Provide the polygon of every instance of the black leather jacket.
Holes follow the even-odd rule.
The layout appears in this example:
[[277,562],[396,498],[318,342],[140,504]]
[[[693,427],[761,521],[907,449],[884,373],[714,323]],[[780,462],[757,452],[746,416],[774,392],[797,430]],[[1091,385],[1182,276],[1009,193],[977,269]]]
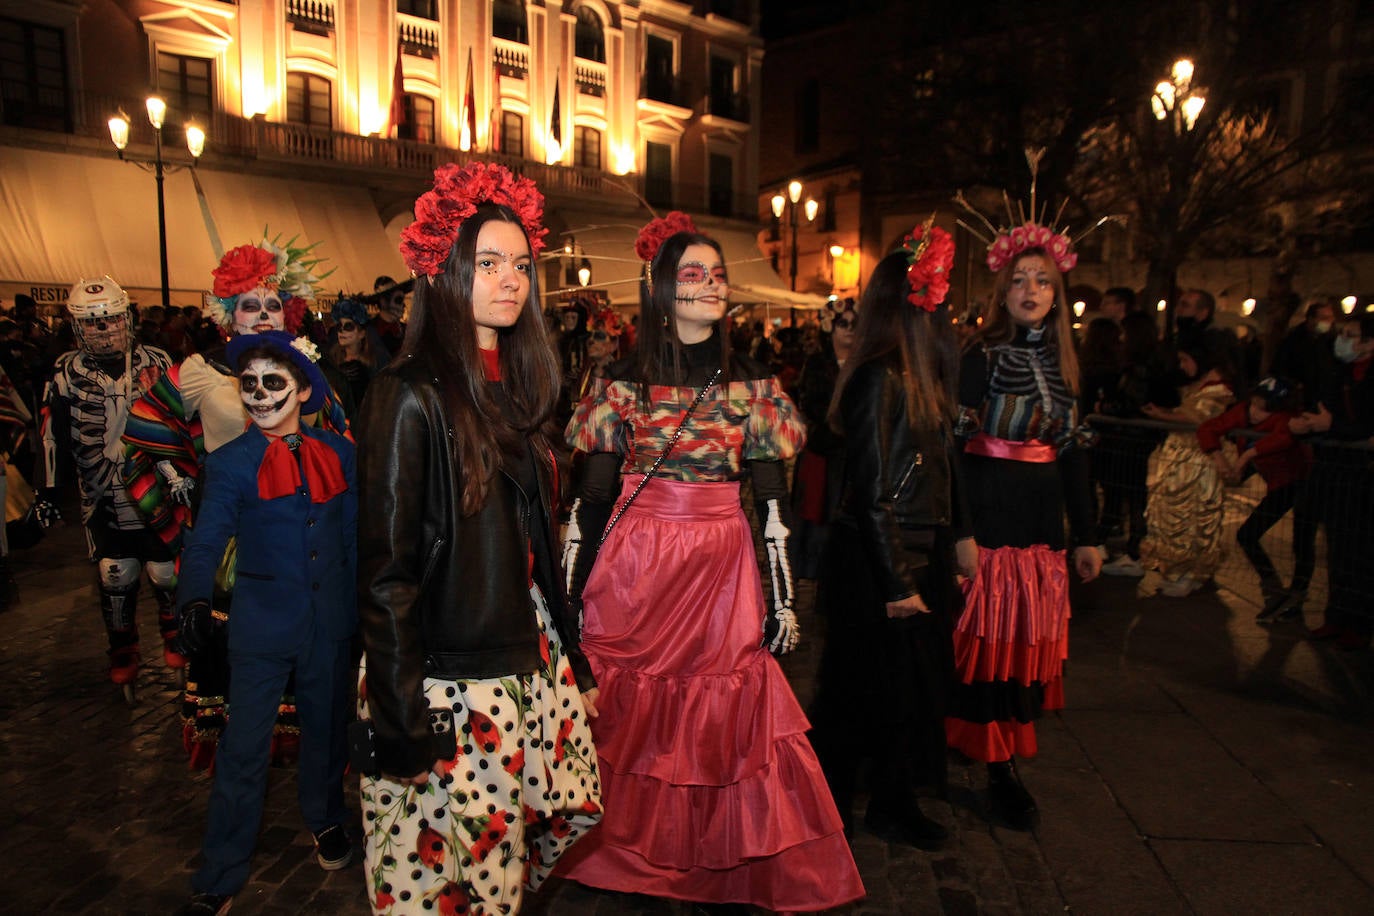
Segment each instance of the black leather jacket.
[[929,564],[929,554],[936,544],[935,529],[948,529],[954,540],[971,536],[969,516],[959,484],[959,458],[947,428],[917,430],[908,423],[905,389],[896,359],[876,359],[857,368],[847,383],[839,405],[844,426],[845,486],[836,523],[856,530],[871,552],[872,568],[886,601],[897,601],[918,593],[917,571]]
[[532,454],[539,492],[526,494],[508,468],[496,475],[483,508],[466,518],[460,512],[461,473],[436,374],[417,358],[384,369],[371,383],[357,429],[359,448],[359,611],[367,662],[366,695],[374,724],[379,765],[386,773],[410,777],[434,762],[423,678],[485,678],[531,672],[541,665],[538,625],[529,598],[529,557],[535,556],[534,579],[543,593],[583,690],[595,684],[567,619],[566,601],[552,546],[557,543],[550,507],[556,505],[555,472],[551,456]]

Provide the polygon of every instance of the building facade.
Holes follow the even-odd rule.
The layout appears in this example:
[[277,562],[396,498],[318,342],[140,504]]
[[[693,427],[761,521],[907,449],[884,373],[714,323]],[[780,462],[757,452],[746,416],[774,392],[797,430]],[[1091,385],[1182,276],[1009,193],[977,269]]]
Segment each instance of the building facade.
[[[173,303],[198,302],[221,249],[256,240],[263,230],[313,244],[337,271],[324,284],[334,290],[370,292],[376,275],[404,276],[395,245],[436,165],[476,158],[499,161],[536,181],[548,200],[551,251],[543,281],[552,294],[579,284],[572,263],[591,264],[590,286],[626,302],[633,294],[632,231],[654,212],[683,209],[724,236],[729,256],[743,265],[744,284],[763,291],[783,286],[757,249],[755,222],[762,51],[756,0],[566,0],[108,0],[0,0],[0,191],[22,218],[0,234],[0,299],[22,291],[51,302],[77,277],[108,272],[150,301],[158,294],[158,247],[166,247]],[[166,244],[158,243],[154,181],[128,162],[154,170],[163,160]],[[106,121],[121,110],[130,121],[128,148],[117,158]],[[188,123],[206,132],[205,150],[194,167],[183,142]],[[144,97],[160,95],[168,108],[160,133],[144,118]]]

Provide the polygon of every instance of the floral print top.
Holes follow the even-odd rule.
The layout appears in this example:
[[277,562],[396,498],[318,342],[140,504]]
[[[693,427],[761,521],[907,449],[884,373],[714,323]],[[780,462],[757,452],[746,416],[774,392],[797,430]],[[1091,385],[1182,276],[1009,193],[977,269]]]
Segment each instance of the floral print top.
[[[746,461],[787,459],[796,454],[805,441],[805,426],[795,407],[774,377],[731,380],[728,384],[716,383],[693,412],[682,435],[656,474],[690,483],[739,479]],[[622,379],[595,379],[587,396],[579,403],[567,428],[567,442],[575,449],[588,453],[611,452],[624,456],[622,473],[646,474],[672,438],[699,389],[685,386],[650,385],[648,403],[640,403],[638,385]]]

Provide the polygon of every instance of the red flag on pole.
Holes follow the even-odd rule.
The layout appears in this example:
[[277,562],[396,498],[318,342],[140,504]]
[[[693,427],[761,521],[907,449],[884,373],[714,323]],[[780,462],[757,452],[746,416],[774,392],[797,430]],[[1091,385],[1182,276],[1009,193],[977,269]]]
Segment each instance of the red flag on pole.
[[397,128],[406,122],[404,94],[404,83],[402,59],[402,46],[398,43],[393,76],[391,99],[386,127],[385,136],[390,137],[396,132]]
[[492,101],[490,118],[489,149],[493,152],[501,152],[501,74],[499,62],[493,61]]
[[464,150],[471,149],[475,142],[476,129],[475,122],[475,109],[473,63],[472,49],[470,46],[467,64],[466,87],[463,103],[463,129],[465,136],[460,139],[460,148]]

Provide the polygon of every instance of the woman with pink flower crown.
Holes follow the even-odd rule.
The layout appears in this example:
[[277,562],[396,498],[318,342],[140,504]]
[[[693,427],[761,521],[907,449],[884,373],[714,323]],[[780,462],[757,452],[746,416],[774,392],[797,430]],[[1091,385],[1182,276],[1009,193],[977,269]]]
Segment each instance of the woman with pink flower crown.
[[[987,265],[997,275],[991,311],[961,358],[956,433],[964,442],[964,469],[975,538],[979,548],[977,575],[964,583],[965,606],[954,633],[957,678],[950,697],[946,734],[951,747],[987,765],[990,811],[1011,829],[1033,829],[1039,817],[1036,802],[1021,781],[1015,761],[1037,753],[1034,722],[1044,710],[1063,706],[1062,672],[1067,653],[1069,562],[1085,582],[1100,572],[1089,487],[1087,437],[1077,412],[1078,370],[1063,276],[1077,263],[1069,235],[1045,225],[1036,209],[1034,178],[1039,154],[1027,151],[1032,174],[1030,215],[1008,216],[1014,227],[998,229],[960,196],[956,198],[982,225],[961,224],[988,244]],[[1063,520],[1067,509],[1070,536],[1066,542]]]
[[[649,265],[641,292],[641,328],[637,349],[594,381],[567,426],[567,442],[587,455],[563,550],[571,599],[582,606],[582,644],[601,690],[592,730],[601,764],[605,819],[566,859],[566,875],[589,886],[716,905],[755,906],[784,911],[821,911],[858,898],[865,893],[819,765],[806,737],[808,723],[773,656],[793,650],[798,639],[788,547],[788,503],[783,461],[797,452],[805,432],[795,407],[766,367],[732,353],[728,333],[729,278],[720,245],[677,211],[641,229],[635,252]],[[740,503],[741,477],[751,479],[772,581],[772,605],[765,605],[753,535]]]

